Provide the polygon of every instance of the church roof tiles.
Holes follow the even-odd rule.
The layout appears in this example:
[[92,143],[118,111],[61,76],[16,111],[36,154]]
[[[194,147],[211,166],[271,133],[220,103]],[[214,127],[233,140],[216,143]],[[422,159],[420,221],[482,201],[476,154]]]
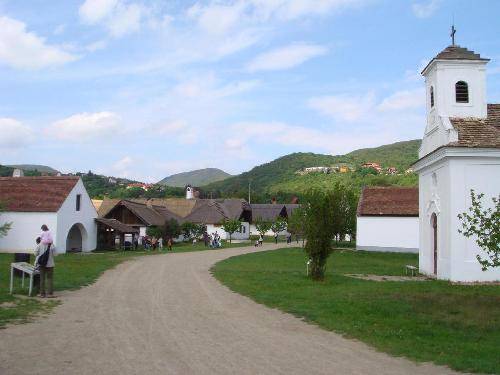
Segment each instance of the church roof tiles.
[[487,109],[487,119],[469,118],[450,118],[450,122],[458,133],[458,141],[449,144],[448,146],[480,148],[500,148],[500,104],[488,104]]

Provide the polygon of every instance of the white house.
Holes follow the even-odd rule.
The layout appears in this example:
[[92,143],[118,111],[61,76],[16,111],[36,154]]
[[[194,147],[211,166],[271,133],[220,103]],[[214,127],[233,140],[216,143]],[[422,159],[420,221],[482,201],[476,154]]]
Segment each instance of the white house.
[[471,189],[485,194],[483,202],[491,204],[491,197],[500,195],[500,104],[486,104],[486,64],[490,61],[465,48],[453,44],[446,48],[430,61],[423,71],[427,96],[427,124],[419,154],[419,160],[412,166],[419,175],[419,211],[420,241],[419,264],[420,271],[426,274],[453,281],[491,281],[500,280],[500,268],[483,271],[476,258],[477,254],[485,255],[473,238],[468,239],[458,232],[461,225],[457,215],[466,211],[471,204],[470,193]]
[[357,216],[356,246],[357,250],[400,252],[410,252],[419,253],[419,212],[418,189],[410,187],[364,187],[358,203]]
[[90,251],[96,249],[96,225],[95,220],[97,213],[83,184],[79,177],[1,177],[0,182],[0,201],[4,207],[5,212],[0,212],[0,223],[11,222],[12,226],[5,237],[0,238],[0,252],[24,252],[31,251],[35,244],[35,239],[41,233],[40,226],[45,223],[53,233],[54,243],[59,252],[74,251]]

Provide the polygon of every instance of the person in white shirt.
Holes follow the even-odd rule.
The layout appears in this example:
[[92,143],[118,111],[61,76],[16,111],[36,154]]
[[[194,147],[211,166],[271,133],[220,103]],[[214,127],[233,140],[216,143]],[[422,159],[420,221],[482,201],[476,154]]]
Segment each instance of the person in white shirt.
[[[54,257],[57,253],[56,254],[55,248],[52,243],[48,244],[44,244],[42,239],[39,236],[36,240],[37,245],[34,250],[35,260],[35,265],[40,273],[40,286],[39,297],[43,298],[47,297],[52,299],[54,297],[53,292],[53,271],[55,266]],[[41,257],[48,251],[48,256],[44,265],[40,264],[41,262]]]

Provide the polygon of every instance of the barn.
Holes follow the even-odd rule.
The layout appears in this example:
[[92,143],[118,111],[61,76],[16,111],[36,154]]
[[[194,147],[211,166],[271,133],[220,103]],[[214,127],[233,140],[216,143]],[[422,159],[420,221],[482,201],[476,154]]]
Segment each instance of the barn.
[[75,176],[42,176],[38,177],[0,177],[0,202],[3,207],[3,212],[0,212],[0,223],[11,222],[11,228],[5,237],[0,238],[0,252],[24,252],[31,251],[34,247],[36,238],[41,232],[40,228],[42,224],[46,224],[52,232],[54,239],[54,244],[59,252],[76,251],[90,252],[96,248],[96,225],[95,220],[97,213],[85,188],[81,179]]
[[410,252],[419,253],[419,209],[418,188],[412,187],[364,187],[358,203],[357,216],[356,249],[361,250],[399,252]]

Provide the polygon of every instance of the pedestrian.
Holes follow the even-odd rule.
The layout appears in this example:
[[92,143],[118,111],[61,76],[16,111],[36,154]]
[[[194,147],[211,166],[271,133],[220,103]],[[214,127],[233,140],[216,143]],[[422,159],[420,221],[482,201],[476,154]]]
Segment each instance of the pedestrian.
[[138,234],[134,234],[133,237],[134,250],[138,250],[137,249],[139,245],[139,241]]
[[262,233],[259,237],[258,242],[259,242],[259,246],[262,246],[263,244],[263,238]]
[[209,245],[209,236],[207,232],[205,231],[203,234],[203,239],[205,247],[208,247]]
[[43,245],[52,245],[53,243],[53,238],[51,233],[47,225],[45,224],[44,223],[41,227],[41,232],[40,236],[41,242]]
[[151,241],[152,245],[152,250],[156,250],[157,246],[157,238],[154,236],[153,236]]
[[54,257],[56,254],[55,249],[52,243],[44,244],[42,238],[38,237],[36,240],[37,245],[34,250],[35,260],[35,266],[38,270],[40,274],[40,282],[39,297],[43,298],[47,297],[52,299],[54,297],[53,292],[53,272],[55,264],[54,261]]
[[162,251],[163,249],[163,239],[161,236],[158,240],[158,245],[159,251]]
[[172,245],[173,243],[172,238],[169,238],[167,244],[169,252],[170,251],[172,251]]

